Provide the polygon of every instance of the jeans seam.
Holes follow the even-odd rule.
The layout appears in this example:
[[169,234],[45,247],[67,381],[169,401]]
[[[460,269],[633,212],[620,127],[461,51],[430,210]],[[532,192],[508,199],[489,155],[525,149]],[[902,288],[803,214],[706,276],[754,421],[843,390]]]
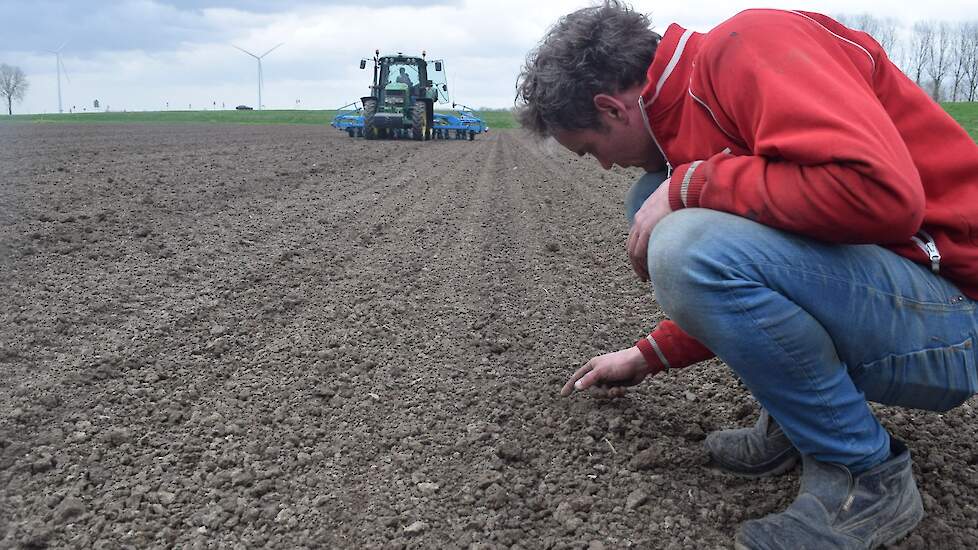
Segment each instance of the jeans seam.
[[[800,365],[804,363],[786,348],[777,338],[765,329],[760,327],[758,320],[746,310],[740,298],[735,297],[736,304],[741,310],[742,314],[749,318],[756,329],[764,333],[785,355],[794,360],[796,365]],[[823,392],[819,390],[815,390],[814,392],[822,403],[823,407],[830,411],[833,427],[837,429],[842,425],[833,408],[829,404],[826,399]],[[810,386],[815,386],[810,370],[804,367],[803,372]],[[751,280],[738,268],[742,265],[749,265],[747,263],[729,267],[733,271],[738,271],[744,280]],[[769,287],[765,287],[772,292],[776,292],[788,300],[788,297]],[[855,444],[848,435],[845,444],[850,445]],[[821,327],[821,323],[816,319],[815,320]],[[839,357],[837,351],[835,356]]]
[[964,296],[967,300],[956,306],[946,300],[942,302],[932,301],[924,301],[881,290],[875,287],[848,279],[807,269],[770,262],[749,261],[732,265],[727,267],[740,271],[745,266],[764,266],[796,273],[828,279],[849,286],[873,292],[883,296],[912,303],[918,306],[925,307],[936,310],[958,312],[975,311],[978,307],[978,301],[971,299],[958,290],[959,295]]

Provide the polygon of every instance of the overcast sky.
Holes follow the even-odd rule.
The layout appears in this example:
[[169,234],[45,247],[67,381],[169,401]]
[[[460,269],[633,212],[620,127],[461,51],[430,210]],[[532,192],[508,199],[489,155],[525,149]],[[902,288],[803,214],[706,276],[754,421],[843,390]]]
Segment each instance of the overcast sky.
[[[55,48],[61,47],[66,74],[61,83],[64,109],[91,110],[94,99],[113,110],[207,109],[257,104],[257,65],[254,59],[233,48],[232,44],[258,54],[284,42],[263,60],[265,80],[262,97],[265,108],[328,109],[350,102],[367,93],[369,71],[359,71],[358,61],[378,48],[384,53],[428,51],[428,57],[445,59],[453,100],[475,107],[512,107],[515,80],[526,54],[560,15],[591,4],[588,0],[523,1],[519,0],[370,0],[346,1],[260,0],[0,0],[0,62],[22,68],[31,84],[24,101],[13,108],[20,113],[58,112]],[[777,7],[817,11],[831,15],[865,13],[896,18],[908,26],[916,20],[941,19],[952,21],[978,19],[975,0],[816,0],[777,4],[736,0],[635,1],[633,7],[650,15],[655,30],[661,32],[672,22],[701,31],[748,7]]]

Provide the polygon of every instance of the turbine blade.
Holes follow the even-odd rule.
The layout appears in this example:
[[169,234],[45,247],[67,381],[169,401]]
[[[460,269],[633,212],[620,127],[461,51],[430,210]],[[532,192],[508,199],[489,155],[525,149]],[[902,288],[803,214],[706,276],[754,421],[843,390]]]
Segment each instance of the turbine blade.
[[60,68],[65,77],[68,82],[70,82],[70,79],[63,61],[59,55],[58,61],[59,61]]
[[279,43],[279,44],[270,49],[260,56],[261,57],[263,57],[267,55],[284,44],[285,43]]
[[233,47],[257,59],[259,58],[259,57],[252,53],[244,49],[232,44],[232,48]]

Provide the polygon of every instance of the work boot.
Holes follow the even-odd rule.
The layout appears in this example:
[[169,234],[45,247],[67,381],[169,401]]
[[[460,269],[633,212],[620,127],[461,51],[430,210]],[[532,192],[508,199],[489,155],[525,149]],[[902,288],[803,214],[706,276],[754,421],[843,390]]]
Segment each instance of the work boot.
[[760,417],[754,427],[719,431],[710,433],[705,440],[705,444],[716,466],[720,469],[742,477],[755,478],[778,475],[787,472],[796,464],[800,455],[776,421],[770,417],[767,411],[762,409]]
[[913,477],[909,452],[903,443],[891,438],[891,455],[886,461],[854,477],[845,466],[817,461],[807,456],[803,457],[803,470],[799,495],[786,511],[743,523],[736,536],[735,545],[736,550],[764,550],[785,549],[800,550],[853,549],[871,549],[900,540],[917,525],[924,515],[921,498]]

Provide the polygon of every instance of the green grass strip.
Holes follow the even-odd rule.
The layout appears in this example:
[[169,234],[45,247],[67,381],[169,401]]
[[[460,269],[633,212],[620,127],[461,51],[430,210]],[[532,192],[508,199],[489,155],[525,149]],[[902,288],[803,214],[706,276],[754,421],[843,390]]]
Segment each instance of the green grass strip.
[[[0,123],[189,123],[260,124],[329,124],[337,113],[332,110],[267,110],[257,111],[215,110],[209,111],[105,112],[0,116]],[[941,104],[969,133],[978,142],[978,101],[970,103],[947,103]],[[499,110],[483,110],[476,113],[493,129],[518,128],[512,110]]]

